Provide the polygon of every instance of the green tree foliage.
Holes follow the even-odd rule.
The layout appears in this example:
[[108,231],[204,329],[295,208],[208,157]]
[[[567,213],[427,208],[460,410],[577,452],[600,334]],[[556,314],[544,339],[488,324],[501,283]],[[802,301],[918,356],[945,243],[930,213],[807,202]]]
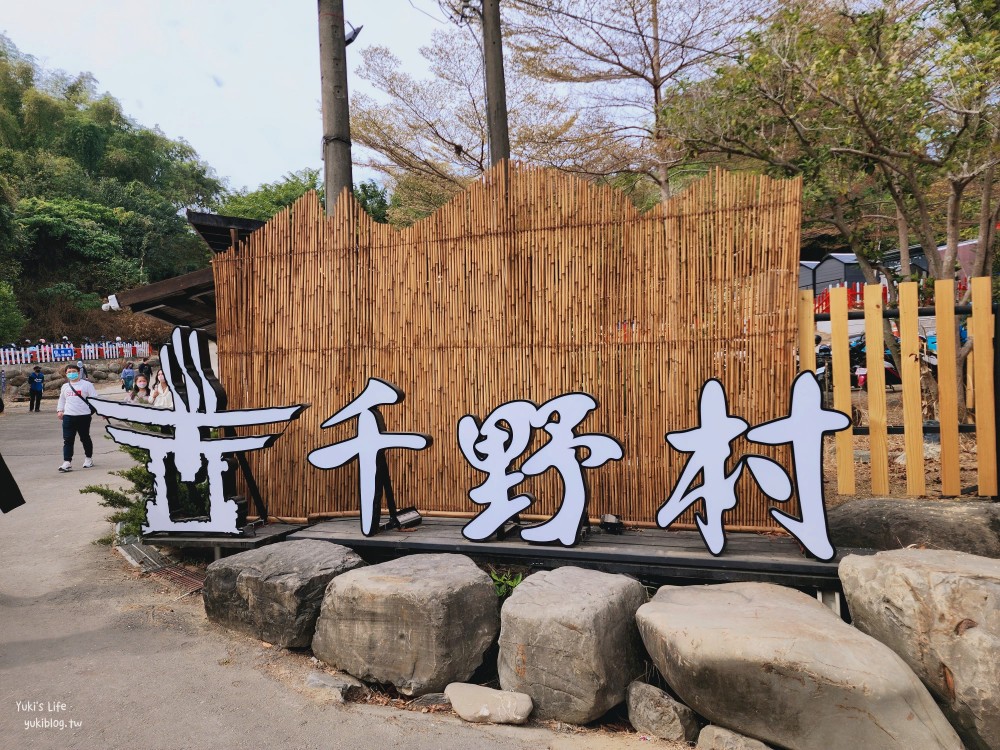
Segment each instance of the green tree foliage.
[[[775,173],[802,176],[813,218],[833,224],[860,258],[878,263],[881,232],[897,223],[904,238],[910,229],[923,247],[933,278],[952,278],[959,239],[980,239],[974,274],[989,273],[995,251],[995,228],[1000,215],[997,180],[1000,163],[1000,24],[994,0],[883,0],[877,3],[819,0],[787,4],[763,29],[748,35],[742,55],[720,67],[713,78],[689,81],[684,96],[662,111],[663,125],[695,154],[712,153],[745,158]],[[942,258],[936,249],[944,239],[948,248]]]
[[[264,184],[252,191],[245,189],[228,194],[221,202],[218,212],[228,216],[266,221],[283,209],[291,205],[308,191],[315,191],[325,206],[325,199],[322,176],[319,170],[307,168],[288,174],[277,182]],[[375,221],[386,223],[389,206],[388,190],[373,179],[354,186],[354,196]]]
[[27,321],[19,310],[13,290],[8,282],[0,280],[0,341],[18,341],[22,331]]
[[306,168],[295,172],[290,172],[283,178],[273,183],[264,184],[251,191],[245,189],[228,194],[222,201],[218,211],[223,215],[265,221],[269,219],[281,210],[289,206],[309,191],[316,191],[323,199],[322,177],[319,170]]
[[355,197],[365,210],[376,222],[387,223],[390,201],[387,189],[374,180],[368,180],[362,182],[354,187],[354,193]]
[[185,207],[212,207],[222,192],[222,184],[189,144],[144,127],[126,116],[113,96],[98,93],[96,82],[88,73],[73,77],[61,72],[45,71],[0,35],[0,278],[14,285],[19,307],[28,317],[28,336],[53,336],[53,325],[69,334],[73,326],[59,317],[91,308],[95,299],[143,284],[207,266],[209,252],[179,213]]

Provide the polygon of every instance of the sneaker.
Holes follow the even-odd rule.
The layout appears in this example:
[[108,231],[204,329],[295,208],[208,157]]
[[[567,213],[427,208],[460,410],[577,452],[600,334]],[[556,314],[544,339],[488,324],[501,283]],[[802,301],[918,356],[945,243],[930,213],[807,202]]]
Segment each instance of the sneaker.
[[72,470],[71,462],[65,460],[58,469],[61,472],[68,472]]
[[83,467],[84,469],[88,468],[92,468],[94,465],[93,461],[91,457],[87,457],[83,463]]

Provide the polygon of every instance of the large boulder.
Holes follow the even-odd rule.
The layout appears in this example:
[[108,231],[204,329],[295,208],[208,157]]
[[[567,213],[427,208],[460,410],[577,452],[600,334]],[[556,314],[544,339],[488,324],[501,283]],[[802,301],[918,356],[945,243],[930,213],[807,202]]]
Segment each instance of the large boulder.
[[453,554],[412,555],[347,573],[333,580],[326,591],[312,646],[314,654],[329,665],[368,681],[393,684],[402,693],[411,696],[443,691],[448,684],[468,680],[482,661],[484,652],[492,645],[499,628],[498,600],[492,580],[467,557]]
[[1000,561],[957,552],[913,549],[878,553],[870,557],[848,556],[840,564],[840,575],[855,625],[899,654],[931,690],[967,745],[976,750],[1000,750]]
[[647,651],[673,691],[690,707],[713,723],[788,750],[925,750],[962,748],[961,742],[922,683],[896,654],[874,639],[849,626],[811,596],[781,586],[758,583],[735,583],[710,586],[664,587],[636,615]]
[[324,593],[328,583],[336,576],[364,564],[360,557],[348,548],[317,540],[302,540],[276,543],[220,559],[208,566],[203,592],[203,599],[208,618],[216,623],[283,647],[304,648],[310,644]]
[[884,550],[903,548],[911,545],[953,550],[1000,559],[1000,504],[981,501],[947,502],[876,498],[852,500],[828,511],[828,526],[832,541],[839,547]]
[[634,620],[635,611],[647,600],[645,589],[638,581],[627,577],[572,567],[562,567],[555,570],[535,573],[518,585],[502,608],[498,672],[502,689],[527,693],[534,703],[534,717],[584,725],[625,700],[628,684],[642,674],[642,650]]

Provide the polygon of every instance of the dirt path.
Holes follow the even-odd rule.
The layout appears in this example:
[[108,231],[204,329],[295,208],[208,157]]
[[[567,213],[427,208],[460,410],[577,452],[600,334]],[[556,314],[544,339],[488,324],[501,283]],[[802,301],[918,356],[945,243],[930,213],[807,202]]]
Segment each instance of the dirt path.
[[0,748],[150,748],[258,748],[447,749],[487,748],[620,749],[644,747],[684,747],[624,733],[555,731],[542,727],[490,727],[466,725],[452,715],[416,713],[368,705],[335,705],[303,686],[305,677],[313,667],[306,656],[264,647],[260,642],[231,636],[207,623],[199,596],[177,600],[178,592],[136,574],[109,548],[91,543],[109,530],[96,496],[77,492],[87,484],[114,481],[106,472],[126,466],[128,458],[94,428],[96,468],[59,475],[61,432],[52,401],[46,401],[40,414],[27,413],[25,404],[11,405],[0,417],[0,450],[24,492],[27,504],[0,518]]

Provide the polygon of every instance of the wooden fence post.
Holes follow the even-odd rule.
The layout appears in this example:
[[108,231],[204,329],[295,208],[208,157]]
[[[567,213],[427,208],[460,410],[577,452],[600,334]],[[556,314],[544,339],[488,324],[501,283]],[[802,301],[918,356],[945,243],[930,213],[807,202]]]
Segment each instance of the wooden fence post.
[[876,495],[887,495],[889,491],[887,427],[887,417],[885,383],[882,284],[865,285],[864,299],[866,350],[869,438],[871,477],[871,492]]
[[937,380],[939,396],[939,415],[941,450],[941,468],[942,494],[946,496],[959,496],[961,491],[960,472],[959,441],[958,437],[956,337],[954,285],[953,280],[936,280],[935,285],[935,298],[937,341]]
[[848,290],[845,286],[830,289],[830,312],[832,335],[832,359],[834,390],[834,408],[852,418],[852,425],[836,434],[836,449],[838,494],[846,495],[855,493],[855,480],[853,446],[852,400],[850,374],[850,363],[848,323]]
[[902,387],[907,496],[923,496],[926,491],[923,445],[923,420],[920,385],[920,361],[918,327],[918,284],[914,282],[904,282],[899,285],[900,337]]
[[972,320],[972,330],[974,345],[976,350],[974,380],[977,393],[976,409],[977,475],[980,496],[997,496],[997,455],[996,451],[994,374],[993,370],[994,316],[992,312],[992,279],[988,277],[975,277],[971,280],[973,313]]

